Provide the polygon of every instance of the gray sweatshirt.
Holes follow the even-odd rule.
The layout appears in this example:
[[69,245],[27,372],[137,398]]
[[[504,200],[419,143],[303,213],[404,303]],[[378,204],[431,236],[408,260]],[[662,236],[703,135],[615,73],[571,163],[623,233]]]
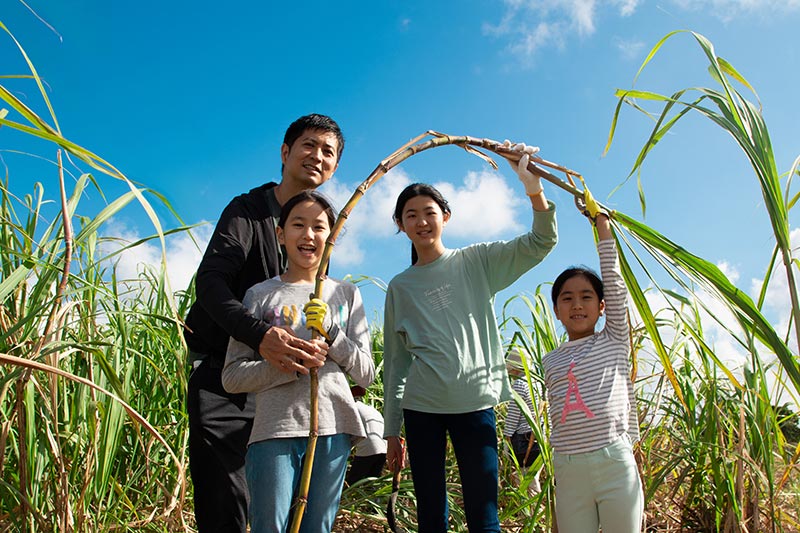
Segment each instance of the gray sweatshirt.
[[[340,330],[330,346],[325,364],[318,369],[319,385],[319,436],[325,436],[344,433],[360,439],[366,434],[349,387],[348,374],[359,386],[368,387],[374,379],[375,369],[370,350],[370,334],[360,293],[356,285],[332,279],[326,279],[323,285],[322,300],[328,304],[328,315]],[[256,393],[256,413],[249,443],[275,438],[308,437],[310,425],[310,376],[280,371],[247,345],[230,338],[222,378],[224,388],[231,393]],[[264,320],[273,326],[291,326],[296,336],[308,340],[312,334],[305,326],[305,317],[302,310],[315,286],[310,283],[286,283],[276,277],[255,285],[248,290],[243,300],[244,306],[255,316]]]

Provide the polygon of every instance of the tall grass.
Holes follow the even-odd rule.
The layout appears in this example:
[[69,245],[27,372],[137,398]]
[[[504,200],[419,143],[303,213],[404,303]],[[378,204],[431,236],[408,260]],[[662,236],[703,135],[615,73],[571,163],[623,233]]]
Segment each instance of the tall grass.
[[[192,292],[173,294],[163,266],[142,270],[135,280],[118,279],[106,237],[105,223],[124,209],[139,208],[153,221],[153,239],[164,243],[166,235],[150,201],[169,207],[157,194],[125,178],[114,166],[63,136],[38,74],[20,45],[0,22],[12,45],[26,60],[30,71],[21,76],[39,89],[46,118],[37,114],[0,84],[0,139],[13,133],[47,141],[96,174],[80,173],[69,190],[37,184],[31,192],[14,190],[12,168],[0,188],[0,530],[45,531],[191,530],[190,488],[186,481],[187,423],[184,404],[187,374],[179,321],[193,300]],[[776,241],[774,253],[764,261],[768,275],[758,299],[751,299],[712,264],[682,248],[665,235],[620,212],[613,216],[622,262],[635,309],[632,349],[643,432],[639,450],[650,531],[790,531],[798,529],[797,443],[786,441],[780,427],[796,422],[796,415],[772,407],[775,398],[796,396],[800,379],[796,360],[797,316],[796,260],[788,243],[788,215],[799,197],[790,191],[799,158],[783,178],[777,173],[767,130],[758,108],[735,90],[734,83],[754,91],[731,65],[717,57],[707,39],[690,33],[709,62],[714,89],[685,89],[666,96],[642,90],[620,91],[609,144],[627,103],[643,111],[642,100],[661,105],[654,128],[631,171],[647,176],[641,167],[658,140],[687,113],[700,113],[732,135],[755,171]],[[550,429],[545,414],[541,356],[563,341],[546,298],[546,285],[506,301],[499,322],[508,342],[534,355],[526,374],[534,402],[533,412],[522,406],[540,442],[547,442]],[[554,525],[554,491],[550,451],[546,445],[540,458],[542,492],[533,496],[525,489],[531,478],[513,481],[517,466],[502,444],[501,471],[501,513],[504,531],[549,531]],[[385,531],[384,508],[391,484],[388,475],[346,489],[337,527],[340,531]],[[766,290],[778,265],[789,281],[794,317],[789,331],[777,332],[761,312]],[[734,320],[718,319],[732,341],[746,357],[745,370],[727,367],[727,358],[707,339],[708,304],[706,293],[726,306]],[[398,501],[397,518],[406,531],[415,531],[413,490],[406,474]],[[100,192],[108,180],[121,180],[129,190],[93,211],[86,202],[88,192]],[[381,409],[382,333],[376,328],[372,344],[380,377],[365,399]],[[453,531],[467,530],[458,493],[452,490]],[[641,68],[645,68],[666,41],[679,35],[670,34],[656,45]],[[449,454],[448,479],[455,484],[458,478],[453,457]],[[53,160],[53,183],[61,183],[62,164]],[[52,200],[63,207],[51,216],[45,206]],[[666,272],[672,288],[659,285]],[[770,376],[778,368],[778,384]],[[503,406],[497,412],[502,428]]]
[[[112,259],[124,246],[111,254],[105,252],[104,224],[133,202],[143,209],[154,225],[154,238],[163,241],[165,235],[148,197],[161,201],[158,195],[131,182],[108,162],[64,138],[37,72],[19,44],[0,21],[0,25],[28,63],[30,74],[21,75],[37,86],[49,119],[40,117],[0,84],[0,132],[7,140],[13,132],[51,142],[54,156],[52,182],[61,185],[55,194],[40,183],[21,198],[12,192],[13,169],[0,184],[0,364],[0,473],[0,529],[22,531],[102,531],[140,529],[171,531],[184,527],[183,512],[186,500],[185,455],[187,432],[183,399],[186,379],[183,342],[177,324],[190,300],[189,295],[173,295],[163,269],[142,271],[137,280],[118,280]],[[85,207],[87,192],[93,189],[104,197],[97,178],[87,173],[78,176],[71,191],[66,191],[62,152],[82,162],[106,177],[127,183],[128,192],[111,199],[96,213]],[[45,207],[55,197],[62,208],[48,221]]]
[[[616,220],[690,296],[697,285],[728,309],[736,323],[720,323],[746,356],[743,374],[738,379],[705,341],[700,320],[702,301],[690,298],[688,310],[683,300],[661,291],[671,301],[673,312],[685,341],[682,345],[681,371],[677,375],[674,398],[684,398],[678,405],[673,400],[664,420],[675,423],[688,439],[677,458],[690,466],[679,479],[689,516],[682,517],[682,524],[690,520],[716,530],[779,530],[781,517],[796,524],[796,517],[783,516],[776,502],[787,478],[776,479],[778,469],[794,470],[797,452],[787,465],[777,458],[788,456],[773,404],[783,396],[796,397],[800,384],[797,348],[800,337],[800,305],[797,286],[797,262],[790,244],[789,212],[798,196],[791,197],[792,176],[797,172],[797,159],[792,165],[783,184],[775,160],[769,133],[758,103],[751,102],[737,90],[736,85],[748,90],[758,102],[754,88],[730,63],[717,55],[711,42],[695,32],[672,32],[659,41],[651,50],[637,73],[637,78],[670,38],[692,37],[707,60],[713,88],[699,87],[680,89],[669,95],[634,89],[616,91],[619,99],[607,145],[611,145],[622,105],[627,104],[647,114],[645,103],[656,103],[655,124],[630,173],[641,172],[647,156],[675,124],[692,112],[710,120],[733,138],[753,170],[761,190],[765,208],[775,240],[774,254],[765,260],[767,274],[758,300],[754,302],[743,290],[735,286],[716,266],[686,251],[656,231],[622,215]],[[791,304],[790,332],[778,333],[761,312],[767,288],[780,273],[786,277]],[[769,387],[768,372],[776,357],[783,379],[775,390]],[[647,304],[639,299],[637,307],[642,316],[648,316]],[[638,289],[638,283],[628,270],[625,281]],[[662,358],[666,370],[674,367]],[[782,269],[772,268],[779,258]],[[651,339],[658,339],[651,327]]]
[[[0,340],[0,406],[2,413],[2,434],[0,522],[17,530],[105,531],[126,524],[164,523],[164,531],[179,523],[186,492],[184,458],[186,427],[183,394],[185,379],[182,338],[176,325],[174,301],[161,272],[143,271],[133,285],[117,279],[108,261],[97,253],[102,237],[88,229],[96,219],[81,218],[72,245],[71,269],[66,270],[62,217],[43,228],[39,227],[44,188],[37,184],[36,192],[16,206],[6,184],[0,188],[0,246],[2,250],[4,299],[0,314],[3,324]],[[180,297],[177,312],[181,312],[189,298]],[[79,209],[79,193],[72,204]],[[14,275],[24,269],[25,276]]]

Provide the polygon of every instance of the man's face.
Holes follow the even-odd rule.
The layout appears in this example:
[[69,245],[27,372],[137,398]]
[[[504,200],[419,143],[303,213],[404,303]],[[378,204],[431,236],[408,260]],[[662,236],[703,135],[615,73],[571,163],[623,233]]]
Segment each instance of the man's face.
[[281,158],[284,166],[283,179],[291,181],[300,189],[312,189],[321,185],[332,176],[338,165],[338,142],[336,137],[333,133],[320,130],[305,130],[295,141],[291,147],[283,143],[281,149]]

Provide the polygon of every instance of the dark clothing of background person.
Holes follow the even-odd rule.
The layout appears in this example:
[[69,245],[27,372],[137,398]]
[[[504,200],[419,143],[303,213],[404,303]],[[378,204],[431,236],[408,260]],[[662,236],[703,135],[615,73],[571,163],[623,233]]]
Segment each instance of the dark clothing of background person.
[[194,368],[189,378],[187,408],[190,426],[189,449],[190,468],[194,491],[195,514],[199,532],[246,532],[248,493],[245,479],[244,462],[254,414],[254,405],[247,394],[229,394],[222,388],[221,375],[230,335],[240,340],[258,352],[260,343],[270,325],[249,314],[241,304],[245,291],[255,284],[280,274],[286,266],[276,239],[275,227],[281,208],[274,191],[275,183],[268,183],[234,198],[224,210],[216,226],[196,275],[196,300],[186,318],[185,338]]

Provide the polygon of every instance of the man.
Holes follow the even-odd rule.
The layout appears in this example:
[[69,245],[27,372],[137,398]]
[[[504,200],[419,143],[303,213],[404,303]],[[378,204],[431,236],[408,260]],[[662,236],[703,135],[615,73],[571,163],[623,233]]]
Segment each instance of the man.
[[188,386],[189,444],[190,470],[194,488],[195,515],[199,533],[246,532],[248,495],[245,478],[244,461],[254,414],[254,405],[246,394],[229,394],[223,389],[221,378],[229,337],[244,342],[282,371],[309,373],[302,360],[314,362],[315,345],[294,336],[288,327],[274,327],[250,314],[240,303],[246,290],[255,284],[280,274],[285,268],[286,260],[276,240],[275,227],[282,204],[301,191],[316,188],[329,179],[337,168],[344,146],[344,139],[337,123],[325,115],[312,114],[298,118],[287,130],[281,148],[282,174],[280,183],[267,183],[233,199],[221,214],[196,275],[196,300],[186,318],[185,337],[193,367]]

